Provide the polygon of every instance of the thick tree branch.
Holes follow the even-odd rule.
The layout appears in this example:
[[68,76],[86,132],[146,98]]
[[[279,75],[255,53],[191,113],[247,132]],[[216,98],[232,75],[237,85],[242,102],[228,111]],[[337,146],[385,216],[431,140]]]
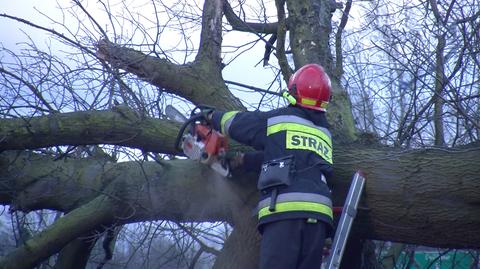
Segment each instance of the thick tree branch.
[[207,104],[218,108],[227,110],[238,109],[245,109],[241,103],[228,89],[225,84],[221,73],[222,67],[221,51],[222,39],[222,20],[223,0],[209,0],[204,3],[202,19],[202,27],[200,45],[198,53],[194,62],[186,65],[180,65],[174,64],[165,59],[154,57],[135,50],[114,44],[105,39],[100,41],[97,46],[97,56],[102,59],[112,64],[114,67],[123,69],[138,76],[140,78],[171,93],[181,96],[196,104]]
[[28,118],[0,119],[0,150],[10,150],[33,149],[58,145],[72,145],[105,144],[119,145],[141,149],[147,151],[165,153],[177,153],[174,144],[179,124],[168,120],[140,116],[133,110],[125,106],[121,105],[110,110],[98,111],[73,112]]
[[140,163],[136,162],[110,163],[102,163],[96,158],[55,160],[51,157],[32,153],[21,153],[6,151],[0,155],[0,204],[10,204],[13,210],[29,211],[43,208],[67,212],[88,201],[100,195],[108,195],[128,205],[123,207],[129,210],[128,222],[144,219],[163,219],[179,221],[226,221],[233,222],[232,208],[245,201],[241,199],[242,195],[251,194],[254,190],[239,189],[216,174],[213,170],[196,162],[185,160],[166,161],[161,163],[153,162]]
[[[444,245],[448,247],[476,246],[467,234],[480,227],[480,198],[478,182],[480,171],[476,161],[480,156],[480,150],[478,146],[460,151],[436,149],[401,152],[391,148],[379,149],[351,148],[335,144],[335,169],[338,176],[333,182],[336,191],[335,202],[341,205],[348,183],[344,180],[349,178],[352,170],[360,168],[366,171],[368,179],[366,201],[370,210],[363,213],[366,218],[364,227],[375,227],[366,233],[365,237],[389,240],[396,240],[431,245]],[[164,172],[156,172],[151,163],[141,166],[142,171],[148,165],[152,171],[133,174],[132,164],[106,164],[93,159],[95,166],[90,165],[88,160],[60,161],[51,163],[47,160],[37,160],[38,166],[32,166],[32,161],[25,162],[21,157],[13,163],[21,168],[14,169],[9,160],[2,163],[4,173],[0,201],[4,204],[10,204],[15,208],[27,211],[42,208],[68,210],[93,198],[120,175],[102,175],[114,171],[128,171],[120,177],[148,179]],[[96,130],[112,130],[116,133],[129,133],[131,129],[140,134],[140,138],[125,139],[121,144],[136,148],[167,151],[171,149],[176,132],[172,135],[165,126],[169,121],[137,118],[133,112],[128,110],[121,112],[110,111],[73,113],[64,118],[64,113],[30,119],[31,124],[20,128],[18,124],[26,124],[20,119],[1,120],[3,148],[32,148],[50,145],[41,140],[51,134],[58,136],[54,139],[66,143],[109,143],[104,132],[84,132],[90,127]],[[201,173],[193,166],[188,175],[164,174],[165,178],[175,178],[182,184],[181,177],[205,178],[195,173]],[[434,233],[448,228],[452,238],[437,237]],[[78,117],[84,120],[95,116],[106,117],[102,120],[85,121],[68,119]],[[80,182],[89,187],[83,192],[75,192],[82,187],[75,182]],[[391,227],[401,227],[400,231],[395,235],[391,234]],[[83,180],[71,180],[85,176]],[[199,189],[211,184],[204,183]],[[78,172],[87,169],[88,173]],[[457,230],[451,227],[463,227]],[[28,186],[28,191],[21,191]],[[165,143],[159,147],[154,145]],[[188,189],[196,189],[190,185]],[[454,191],[450,186],[456,186]],[[52,192],[45,192],[46,188]],[[104,178],[103,182],[97,179]]]
[[85,205],[71,212],[58,220],[51,226],[26,242],[21,246],[11,252],[0,260],[0,268],[9,269],[26,269],[35,267],[38,263],[56,253],[69,242],[73,240],[80,235],[92,230],[98,225],[106,222],[112,218],[115,206],[115,201],[105,195],[101,195]]
[[290,18],[296,18],[289,21],[290,44],[296,69],[308,63],[316,63],[320,64],[326,69],[327,73],[332,74],[333,68],[333,59],[330,48],[328,36],[330,36],[332,27],[331,22],[332,13],[335,9],[334,4],[330,1],[304,1],[286,0],[288,12]]
[[[229,269],[258,268],[259,257],[260,237],[256,228],[256,219],[252,218],[246,218],[244,222],[238,224],[227,239],[224,245],[222,252],[218,255],[213,269],[223,269],[222,264],[230,264]],[[243,208],[245,216],[249,215],[248,208]]]
[[[226,221],[237,226],[251,218],[249,209],[254,207],[256,194],[255,189],[238,185],[243,180],[237,176],[237,183],[224,180],[207,167],[194,162],[181,160],[159,164],[155,162],[140,163],[136,162],[98,164],[98,160],[92,159],[55,161],[50,157],[33,154],[19,154],[7,151],[0,155],[0,182],[1,204],[10,204],[17,210],[29,211],[38,208],[46,208],[66,211],[96,196],[93,200],[78,208],[73,210],[25,245],[15,250],[0,261],[7,268],[28,268],[55,253],[72,240],[103,224],[115,223],[119,224],[149,220],[196,221]],[[20,261],[27,256],[24,263],[18,264],[13,261]]]
[[230,93],[225,85],[222,77],[219,68],[209,69],[210,65],[204,61],[199,61],[194,63],[183,65],[177,65],[172,63],[167,60],[148,55],[133,49],[114,44],[106,40],[102,40],[97,45],[97,56],[113,65],[116,68],[120,68],[136,75],[143,80],[163,89],[168,92],[172,93],[185,98],[196,104],[208,104],[223,109],[244,109],[240,101]]

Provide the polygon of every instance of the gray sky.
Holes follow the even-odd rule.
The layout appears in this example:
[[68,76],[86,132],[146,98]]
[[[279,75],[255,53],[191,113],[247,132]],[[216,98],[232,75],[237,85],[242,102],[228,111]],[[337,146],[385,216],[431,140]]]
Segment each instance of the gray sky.
[[[44,1],[38,0],[20,0],[16,1],[6,0],[0,0],[0,13],[4,13],[13,16],[30,20],[36,23],[48,23],[34,8],[39,5],[40,10],[52,13],[56,10],[51,7],[56,5],[54,1],[48,0]],[[27,31],[34,38],[41,38],[45,36],[45,34],[38,31],[33,31],[32,28],[9,19],[4,18],[0,18],[0,41],[7,47],[11,48],[16,44],[14,43],[25,41],[25,35],[20,31]],[[52,5],[44,5],[50,1]],[[41,2],[43,2],[43,6]]]

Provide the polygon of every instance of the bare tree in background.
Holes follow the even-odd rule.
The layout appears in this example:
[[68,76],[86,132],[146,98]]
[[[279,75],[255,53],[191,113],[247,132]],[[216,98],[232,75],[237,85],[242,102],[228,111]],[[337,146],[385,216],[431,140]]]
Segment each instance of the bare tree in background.
[[[347,72],[348,87],[354,86],[351,95],[356,96],[357,82],[364,84],[366,80],[376,85],[368,87],[367,100],[379,100],[375,105],[386,109],[374,109],[378,116],[390,120],[376,125],[388,127],[375,130],[364,127],[366,131],[373,131],[390,143],[407,146],[454,145],[469,143],[478,139],[473,133],[478,133],[478,119],[476,111],[478,107],[478,87],[473,86],[478,84],[478,46],[475,42],[478,38],[478,14],[472,10],[476,10],[475,3],[454,1],[446,2],[427,1],[421,4],[413,2],[402,6],[385,1],[381,1],[363,7],[372,10],[367,20],[368,26],[352,36],[357,38],[351,40],[354,45],[351,55],[347,55],[346,61],[352,64],[353,72]],[[366,115],[370,118],[361,121],[371,122],[371,113],[361,110],[359,117]],[[348,61],[349,56],[355,61]],[[372,38],[364,38],[367,34]]]
[[[272,76],[269,89],[279,91],[296,68],[311,62],[322,64],[333,79],[334,93],[328,113],[335,139],[334,203],[342,205],[352,172],[361,168],[367,175],[368,183],[354,230],[354,238],[383,240],[450,248],[478,248],[480,240],[480,177],[478,136],[479,132],[479,5],[474,1],[407,3],[403,5],[380,1],[361,4],[350,0],[343,6],[331,1],[283,1],[250,3],[216,0],[180,1],[170,4],[159,1],[132,2],[74,1],[61,5],[63,17],[50,17],[51,25],[39,25],[28,18],[18,18],[11,14],[0,14],[0,19],[22,24],[53,37],[56,46],[41,46],[32,39],[17,50],[2,46],[0,69],[0,202],[14,212],[27,212],[45,209],[54,210],[65,214],[0,259],[0,268],[30,268],[56,254],[56,268],[84,268],[88,260],[96,257],[92,247],[103,235],[106,255],[111,251],[125,224],[167,220],[172,228],[160,237],[188,240],[175,240],[178,268],[192,268],[203,253],[216,256],[213,268],[257,268],[259,236],[250,210],[256,205],[256,174],[237,170],[231,179],[225,180],[198,163],[173,157],[178,154],[173,144],[180,124],[168,119],[162,111],[170,103],[185,111],[197,104],[207,104],[223,109],[272,108],[285,103],[271,96],[260,96],[256,101],[240,100],[244,89],[224,79],[225,69],[233,68],[242,55],[255,53],[251,48],[258,43],[268,48],[257,55],[259,66],[265,63]],[[196,226],[191,223],[220,223],[226,223],[233,228],[213,247],[202,240],[208,226]],[[365,8],[365,27],[349,31],[350,8]],[[229,38],[239,31],[245,38],[232,44]],[[152,240],[147,242],[147,251],[160,252]],[[247,77],[254,68],[237,74]],[[351,253],[361,255],[361,250],[352,248]],[[350,263],[344,268],[360,268]],[[139,266],[148,267],[149,259]],[[66,22],[75,17],[74,24]]]
[[[389,1],[376,1],[362,7],[370,11],[365,24],[357,27],[356,31],[347,34],[352,37],[345,48],[350,53],[346,54],[347,69],[346,76],[346,87],[353,98],[353,111],[359,127],[389,144],[400,145],[407,148],[449,145],[453,146],[477,141],[479,137],[470,135],[478,132],[478,95],[472,86],[478,84],[478,44],[474,43],[478,36],[478,14],[470,10],[478,8],[469,3],[456,1],[444,2],[428,1],[422,4],[418,3],[396,4]],[[382,248],[385,255],[381,262],[384,268],[408,268],[412,265],[412,261],[403,263],[402,267],[396,263],[402,251],[414,254],[415,250],[408,246],[394,244],[386,248]],[[376,244],[381,247],[386,245]]]

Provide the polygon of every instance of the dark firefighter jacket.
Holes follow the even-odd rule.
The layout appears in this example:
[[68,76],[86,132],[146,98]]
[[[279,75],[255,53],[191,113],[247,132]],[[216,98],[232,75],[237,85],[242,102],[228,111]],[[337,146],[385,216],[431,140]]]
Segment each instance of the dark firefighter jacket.
[[257,210],[260,232],[262,224],[283,219],[302,218],[320,220],[332,226],[332,209],[331,194],[326,182],[332,171],[332,143],[327,121],[324,112],[320,112],[295,106],[286,107],[266,112],[240,112],[236,111],[224,112],[214,111],[212,118],[212,125],[217,130],[241,143],[251,146],[258,150],[263,151],[263,158],[265,162],[287,156],[293,156],[295,167],[290,185],[278,187],[278,194],[274,212],[268,209],[271,197],[269,189],[261,191],[261,195]]

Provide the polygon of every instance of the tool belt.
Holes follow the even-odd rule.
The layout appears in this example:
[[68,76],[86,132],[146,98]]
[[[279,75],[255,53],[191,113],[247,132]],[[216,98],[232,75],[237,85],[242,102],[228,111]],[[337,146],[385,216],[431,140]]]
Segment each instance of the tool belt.
[[271,202],[269,208],[270,211],[275,211],[275,206],[278,194],[278,187],[283,186],[289,186],[291,183],[292,174],[294,170],[294,161],[293,156],[288,156],[281,158],[272,160],[264,163],[262,166],[259,178],[257,185],[257,188],[261,191],[271,190]]

